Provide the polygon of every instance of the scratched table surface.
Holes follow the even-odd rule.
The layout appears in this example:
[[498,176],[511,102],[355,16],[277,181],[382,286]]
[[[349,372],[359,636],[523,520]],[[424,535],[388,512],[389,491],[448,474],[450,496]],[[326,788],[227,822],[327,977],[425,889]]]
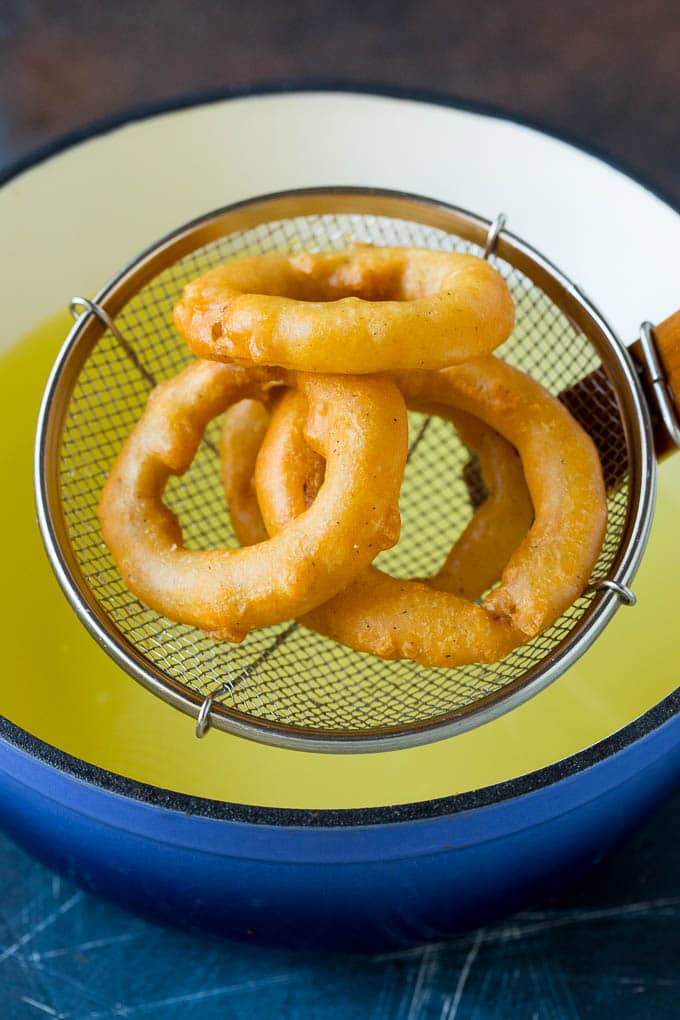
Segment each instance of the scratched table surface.
[[557,1020],[584,1017],[666,1018],[680,1015],[680,790],[642,829],[573,888],[497,924],[443,943],[367,956],[304,954],[198,938],[145,923],[59,879],[0,836],[0,1011],[1,1020],[39,1020],[40,1016],[76,1020],[123,1017],[175,1020],[247,1018],[422,1020],[509,1018],[516,1020]]
[[[444,92],[498,105],[564,130],[646,176],[675,201],[680,201],[680,149],[678,120],[680,12],[677,0],[618,0],[617,5],[574,0],[569,4],[539,4],[532,0],[455,5],[448,0],[348,0],[343,4],[312,0],[242,4],[213,0],[188,5],[179,0],[97,2],[93,0],[0,0],[0,167],[84,123],[134,106],[206,89],[239,88],[275,81],[375,82]],[[377,1020],[599,1017],[606,1013],[628,1018],[680,1017],[680,791],[628,842],[571,889],[497,925],[437,945],[364,957],[303,955],[201,939],[148,925],[58,879],[0,835],[0,1020],[49,1017],[78,1020],[113,1017],[186,1018],[373,1018]]]

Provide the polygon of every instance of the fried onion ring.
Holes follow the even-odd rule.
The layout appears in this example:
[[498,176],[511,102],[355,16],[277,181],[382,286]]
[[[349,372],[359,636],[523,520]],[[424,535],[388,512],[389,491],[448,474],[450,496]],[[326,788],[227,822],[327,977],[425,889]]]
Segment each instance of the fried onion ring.
[[600,551],[606,530],[607,502],[601,464],[594,443],[564,406],[531,377],[492,356],[449,369],[434,373],[418,372],[396,377],[409,405],[424,410],[445,403],[480,418],[502,435],[518,450],[535,513],[534,523],[509,560],[499,585],[485,600],[484,605],[494,616],[508,621],[530,638],[554,622],[585,588]]
[[[451,623],[447,624],[453,605],[461,601],[417,581],[399,581],[370,566],[349,588],[322,607],[303,616],[300,622],[317,631],[351,646],[388,658],[414,658],[428,665],[459,665]],[[240,501],[242,489],[239,479],[255,473],[265,515],[279,515],[281,521],[291,519],[307,505],[317,483],[318,466],[310,465],[310,457],[304,452],[303,409],[295,391],[284,396],[274,412],[272,422],[256,463],[252,446],[247,440],[247,424],[232,418],[223,420],[223,441],[239,455],[224,464],[223,477],[228,505],[234,508]],[[524,639],[508,627],[493,620],[480,608],[469,603],[461,603],[471,608],[465,624],[476,628],[475,635],[487,647],[489,661],[500,657]],[[483,532],[474,533],[469,526],[454,546],[452,553],[460,546],[460,560],[471,568],[467,581],[467,589],[473,591],[480,580],[474,557],[484,554],[478,545]],[[516,461],[516,453],[499,437],[499,443],[484,447],[482,462],[491,489],[497,469],[490,471],[490,459],[510,456]],[[262,525],[239,515],[234,524],[238,539],[246,545],[256,541]],[[494,580],[498,578],[511,550],[498,541],[491,549],[492,555],[498,555]],[[393,631],[380,626],[388,615],[398,622],[402,640],[397,644]],[[475,432],[471,424],[469,436],[481,437],[488,429],[480,422]],[[376,618],[376,598],[380,605],[380,619]],[[448,408],[441,408],[446,417],[453,417]],[[239,442],[238,430],[243,432],[245,442]],[[334,624],[333,617],[337,611],[341,619]],[[502,511],[502,501],[496,501],[496,509]]]
[[[533,509],[518,454],[508,442],[478,419],[442,405],[432,413],[453,423],[463,441],[479,458],[481,474],[488,491],[487,496],[453,546],[438,573],[424,580],[429,586],[475,601],[498,581],[513,551],[526,534],[533,520]],[[258,454],[271,419],[268,411],[259,402],[246,400],[233,407],[222,417],[222,475],[226,499],[235,533],[242,545],[251,545],[268,537],[257,497],[255,475]],[[296,506],[296,494],[302,491],[306,508],[311,505],[323,480],[324,460],[307,445],[300,442],[298,408],[291,403],[267,439],[267,458],[260,461],[260,472],[269,474],[268,482],[260,487],[271,498],[275,492],[280,506]]]
[[[251,545],[266,541],[269,537],[260,512],[254,481],[254,467],[259,450],[269,425],[270,417],[268,409],[256,399],[244,399],[228,408],[222,418],[220,457],[223,486],[228,496],[227,501],[233,529],[241,544]],[[249,535],[249,541],[245,544],[240,537],[244,534]],[[318,457],[311,448],[305,444],[307,451],[313,456]]]
[[[395,543],[399,532],[398,496],[406,457],[407,429],[404,401],[396,386],[387,379],[345,379],[320,375],[292,374],[198,361],[153,391],[143,414],[118,456],[100,497],[99,515],[104,537],[127,587],[149,606],[173,620],[199,627],[217,638],[238,642],[252,629],[289,619],[324,601],[351,582],[372,560],[378,551]],[[326,460],[325,478],[314,503],[274,537],[247,549],[190,550],[183,546],[179,521],[161,500],[168,477],[188,470],[209,421],[246,396],[267,402],[277,381],[292,384],[306,404],[304,440]]]
[[[479,456],[482,476],[488,489],[488,497],[476,511],[468,525],[454,544],[439,572],[424,582],[435,588],[475,601],[497,582],[513,551],[526,534],[533,520],[533,509],[519,458],[513,447],[492,429],[472,416],[443,405],[429,412],[452,422],[464,442]],[[255,535],[266,531],[256,493],[261,493],[266,518],[271,521],[279,519],[281,507],[289,517],[297,505],[297,494],[302,490],[306,507],[312,504],[323,477],[324,460],[302,441],[301,432],[303,407],[290,395],[268,437],[259,461],[255,442],[250,442],[252,425],[248,418],[257,415],[259,421],[268,416],[262,407],[250,413],[244,407],[242,421],[224,420],[222,435],[224,443],[232,447],[232,456],[223,458],[223,478],[228,504],[237,514],[246,509],[246,501],[239,490],[244,480],[256,472],[254,503],[249,505],[255,521],[234,528],[238,537],[248,536],[243,544],[251,544]],[[262,422],[261,445],[267,430]]]
[[495,431],[478,418],[444,405],[430,407],[429,412],[452,422],[464,444],[478,456],[481,473],[488,495],[474,513],[467,526],[452,547],[441,569],[426,581],[432,587],[473,601],[479,598],[498,581],[514,550],[525,537],[533,521],[533,507],[519,456],[514,447]]
[[507,286],[498,271],[477,256],[411,247],[377,247],[358,243],[341,252],[276,254],[237,258],[189,283],[174,311],[176,327],[198,357],[318,372],[362,374],[393,370],[438,369],[489,353],[509,336],[514,323],[514,306]]
[[[484,419],[518,447],[536,512],[535,521],[505,567],[500,587],[491,592],[482,606],[416,581],[397,580],[370,566],[347,590],[303,616],[302,623],[351,647],[387,658],[411,658],[427,666],[452,666],[497,659],[556,620],[584,588],[601,547],[606,521],[606,502],[600,462],[592,442],[564,408],[535,381],[493,357],[443,372],[411,375],[398,379],[411,405],[433,412],[443,406],[463,408],[467,413]],[[300,408],[295,394],[285,396],[274,414],[258,458],[256,476],[259,502],[267,528],[274,533],[304,508],[302,488],[293,491],[279,465],[280,448],[274,442],[279,426],[296,431],[298,445],[304,442],[299,425]]]
[[[245,399],[227,409],[222,419],[220,448],[222,479],[234,532],[242,545],[251,545],[269,539],[260,510],[255,487],[255,467],[258,453],[270,422],[269,410],[257,400]],[[295,449],[289,444],[289,449],[281,452],[282,460],[289,465],[288,481],[295,489],[302,488],[306,510],[312,504],[323,482],[325,471],[325,460],[306,443]],[[279,430],[278,435],[285,445],[288,433]]]

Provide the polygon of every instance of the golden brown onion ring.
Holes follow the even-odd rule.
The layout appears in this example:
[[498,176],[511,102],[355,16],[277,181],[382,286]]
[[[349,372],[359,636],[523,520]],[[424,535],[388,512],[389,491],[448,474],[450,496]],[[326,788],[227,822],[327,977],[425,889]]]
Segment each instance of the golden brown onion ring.
[[[395,385],[387,379],[356,379],[300,374],[292,375],[198,361],[152,391],[144,413],[119,454],[103,490],[98,509],[104,537],[128,588],[148,605],[174,621],[195,625],[224,640],[240,641],[249,630],[297,616],[343,589],[379,552],[396,541],[399,530],[398,497],[406,456],[407,428],[404,401]],[[273,538],[247,549],[189,550],[183,546],[179,521],[161,500],[168,477],[188,470],[209,421],[245,396],[267,401],[273,384],[281,380],[294,385],[305,403],[304,440],[326,460],[325,480],[313,504]]]
[[[269,410],[260,401],[245,399],[227,409],[222,419],[220,450],[222,478],[233,529],[241,545],[251,545],[269,539],[260,510],[255,487],[255,467],[258,453],[270,422]],[[291,448],[289,434],[280,429],[277,436],[282,445],[281,458],[291,469],[286,482],[303,491],[306,509],[312,504],[323,482],[325,471],[325,460],[305,442],[301,450]],[[288,441],[288,450],[283,448]]]
[[357,244],[344,251],[313,254],[267,255],[238,258],[212,270],[187,285],[174,313],[177,328],[198,357],[263,365],[276,365],[303,371],[365,374],[390,370],[436,369],[487,354],[509,337],[514,321],[514,306],[505,281],[493,267],[477,256],[409,247],[379,247]]
[[530,638],[554,622],[585,588],[600,551],[606,529],[607,503],[601,464],[593,442],[564,406],[531,377],[494,357],[489,357],[435,373],[419,372],[396,377],[409,405],[426,411],[431,405],[449,404],[485,421],[518,450],[535,513],[534,523],[509,560],[499,585],[483,603],[492,615],[508,621]]
[[[482,421],[445,405],[429,408],[427,412],[451,421],[468,447],[479,456],[482,476],[488,491],[488,498],[475,512],[468,525],[454,544],[438,573],[423,581],[434,588],[475,601],[497,582],[512,553],[526,534],[533,520],[533,509],[518,454],[510,444]],[[301,440],[303,407],[290,395],[284,408],[278,413],[276,426],[269,433],[261,460],[257,460],[257,445],[251,438],[249,415],[262,421],[260,446],[267,431],[263,420],[269,416],[261,405],[250,413],[244,407],[242,419],[224,420],[222,435],[224,443],[230,447],[232,456],[223,458],[223,481],[232,516],[246,509],[246,502],[241,492],[245,479],[258,472],[254,487],[250,484],[249,495],[256,489],[251,507],[254,522],[234,527],[239,540],[248,545],[257,540],[254,536],[266,531],[256,493],[261,492],[268,520],[276,520],[284,507],[290,513],[300,491],[304,494],[305,507],[311,505],[323,478],[323,459]]]
[[[259,400],[245,399],[228,408],[222,419],[220,454],[222,477],[233,529],[241,544],[251,545],[266,541],[269,537],[260,512],[254,481],[254,466],[271,418],[266,407]],[[249,541],[245,544],[240,537],[244,534],[249,535]],[[305,444],[307,451],[316,456],[309,446]]]
[[[446,404],[483,418],[519,448],[536,514],[535,522],[510,558],[499,586],[487,598],[483,606],[413,581],[398,581],[370,567],[346,590],[304,616],[303,623],[354,648],[389,658],[412,658],[426,665],[459,665],[475,661],[493,661],[552,623],[584,589],[601,546],[606,520],[606,501],[600,464],[593,444],[563,406],[532,379],[492,357],[442,372],[410,374],[398,379],[410,403],[426,411]],[[298,400],[293,395],[282,398],[257,459],[256,478],[259,503],[270,534],[302,510],[302,495],[281,484],[278,491],[272,488],[277,469],[273,455],[268,465],[268,443],[279,427],[294,428],[301,443]]]
[[451,421],[463,442],[478,457],[481,475],[488,493],[487,498],[475,511],[467,526],[452,547],[441,569],[426,581],[429,586],[473,601],[478,599],[498,581],[513,552],[526,535],[533,521],[533,508],[519,456],[514,447],[495,431],[478,418],[444,405],[432,405],[427,412]]
[[[415,658],[429,665],[459,665],[452,631],[457,632],[450,619],[452,605],[461,602],[418,581],[399,581],[370,566],[349,588],[322,607],[302,617],[301,622],[313,629],[350,645],[386,658]],[[249,442],[240,443],[236,430],[244,426],[233,418],[223,422],[223,439],[236,454],[237,459],[225,464],[223,474],[227,502],[232,507],[239,501],[241,489],[239,479],[255,472],[265,513],[292,517],[306,505],[315,486],[314,471],[318,472],[318,466],[311,467],[303,449],[304,439],[302,429],[304,409],[296,393],[291,391],[283,397],[273,414],[273,420],[256,465]],[[464,626],[475,629],[466,638],[483,642],[490,659],[501,657],[523,638],[470,602],[461,604],[470,608]],[[262,524],[252,525],[241,514],[234,523],[237,536],[244,545],[256,541]],[[490,480],[489,458],[510,456],[516,461],[516,454],[505,444],[485,447],[482,463]],[[472,567],[467,584],[471,591],[479,581],[473,549],[460,559]],[[458,544],[468,546],[478,542],[482,534],[466,529]],[[499,577],[507,555],[501,551],[494,580]],[[398,623],[400,642],[387,623],[388,616]],[[481,423],[476,434],[470,426],[470,434],[482,435],[485,427]],[[501,542],[491,548],[496,553],[503,548]],[[336,610],[341,618],[336,624],[333,619]]]

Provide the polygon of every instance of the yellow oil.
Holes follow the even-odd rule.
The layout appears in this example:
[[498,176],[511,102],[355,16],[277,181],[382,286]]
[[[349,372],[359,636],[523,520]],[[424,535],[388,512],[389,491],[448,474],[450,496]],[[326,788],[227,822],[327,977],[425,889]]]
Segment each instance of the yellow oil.
[[331,756],[279,750],[214,732],[200,742],[193,737],[193,721],[150,695],[110,661],[75,618],[53,577],[39,537],[33,499],[32,460],[36,415],[48,371],[71,322],[65,314],[48,321],[0,356],[0,467],[4,484],[0,512],[0,548],[3,584],[0,591],[4,667],[0,687],[0,713],[42,739],[85,760],[130,777],[174,790],[249,804],[307,808],[367,806],[411,802],[474,789],[532,771],[582,749],[632,721],[680,683],[675,612],[680,561],[680,456],[662,466],[655,526],[643,566],[634,586],[640,602],[635,609],[622,609],[604,635],[568,674],[524,706],[485,726],[449,740],[411,750],[372,755]]

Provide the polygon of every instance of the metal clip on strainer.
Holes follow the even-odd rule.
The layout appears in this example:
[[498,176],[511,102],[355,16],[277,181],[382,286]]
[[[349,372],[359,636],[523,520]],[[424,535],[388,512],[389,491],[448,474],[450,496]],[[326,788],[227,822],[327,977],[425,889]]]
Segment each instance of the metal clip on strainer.
[[[40,524],[50,560],[71,605],[94,637],[120,665],[155,694],[197,719],[197,736],[211,727],[285,747],[334,752],[386,750],[440,739],[488,721],[524,701],[562,674],[595,640],[621,603],[634,604],[630,585],[643,553],[653,513],[656,459],[680,439],[675,407],[668,391],[668,372],[680,371],[680,312],[655,330],[644,324],[641,343],[628,353],[581,291],[534,249],[505,230],[501,217],[494,224],[461,209],[412,195],[373,190],[333,188],[284,193],[250,200],[205,216],[162,239],[117,274],[91,301],[76,298],[72,307],[78,316],[52,371],[41,410],[36,451],[36,489]],[[100,491],[117,451],[139,417],[154,383],[178,372],[191,358],[173,329],[172,310],[185,282],[226,259],[243,254],[342,248],[351,240],[473,252],[491,258],[510,286],[517,307],[516,331],[499,353],[559,395],[597,442],[608,487],[609,517],[605,541],[588,589],[552,627],[496,664],[430,671],[410,661],[384,662],[340,646],[293,623],[254,633],[240,646],[214,642],[197,630],[169,622],[141,604],[124,586],[103,543],[96,512]],[[434,571],[470,515],[470,499],[462,474],[469,456],[445,422],[413,414],[411,446],[402,495],[403,536],[396,547],[380,555],[380,566],[398,576],[420,576]],[[195,548],[236,543],[223,502],[213,423],[187,476],[171,480],[165,499],[182,521],[186,544]]]

